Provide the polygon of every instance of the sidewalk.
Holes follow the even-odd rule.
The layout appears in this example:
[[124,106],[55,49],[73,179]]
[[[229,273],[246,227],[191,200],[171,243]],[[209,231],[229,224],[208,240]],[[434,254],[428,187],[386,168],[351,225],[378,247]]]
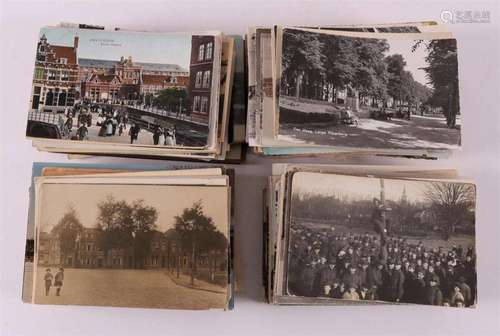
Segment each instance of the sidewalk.
[[191,279],[190,275],[183,274],[181,271],[179,274],[179,278],[177,278],[175,270],[173,273],[167,271],[165,274],[170,277],[171,280],[177,285],[193,289],[201,290],[209,292],[217,293],[226,294],[226,290],[218,285],[212,284],[202,280],[195,278],[194,281],[194,285],[191,285]]

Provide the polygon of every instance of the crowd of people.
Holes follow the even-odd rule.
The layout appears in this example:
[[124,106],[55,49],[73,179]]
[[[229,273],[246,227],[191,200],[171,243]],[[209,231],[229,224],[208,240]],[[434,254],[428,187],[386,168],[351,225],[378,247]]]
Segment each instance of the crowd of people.
[[[94,125],[93,120],[95,117],[95,126],[100,127],[96,136],[103,137],[112,137],[116,135],[120,136],[128,130],[128,135],[130,139],[130,145],[138,140],[141,129],[140,125],[135,122],[130,122],[128,113],[112,108],[107,109],[102,106],[97,104],[92,104],[84,101],[76,104],[73,108],[67,108],[64,114],[59,115],[58,122],[59,129],[61,130],[62,137],[81,141],[89,139],[89,128]],[[176,146],[176,130],[175,126],[166,127],[156,124],[152,125],[148,125],[148,129],[152,135],[152,141],[154,145]],[[75,118],[76,120],[76,128],[75,125]]]
[[474,246],[469,246],[465,249],[462,245],[453,245],[447,249],[443,247],[433,248],[426,247],[423,242],[411,243],[406,238],[385,236],[384,234],[337,234],[334,230],[309,228],[299,224],[291,224],[288,270],[288,289],[291,295],[310,297],[324,297],[353,300],[374,300],[423,304],[443,306],[468,307],[476,303],[476,272]]

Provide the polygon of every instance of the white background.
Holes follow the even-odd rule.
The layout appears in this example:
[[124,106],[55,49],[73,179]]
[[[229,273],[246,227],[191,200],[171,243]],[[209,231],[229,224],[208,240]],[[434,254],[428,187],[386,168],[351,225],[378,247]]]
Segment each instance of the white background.
[[[109,1],[2,1],[0,7],[1,28],[0,109],[2,219],[0,232],[1,264],[0,335],[284,335],[500,335],[499,286],[499,155],[500,151],[499,112],[499,11],[496,2],[378,1],[235,1]],[[23,304],[20,298],[30,175],[32,161],[66,161],[66,156],[36,152],[24,137],[36,45],[39,27],[64,21],[148,30],[181,31],[216,29],[235,34],[243,34],[249,25],[293,24],[314,25],[440,20],[442,10],[485,10],[490,12],[491,24],[454,24],[449,27],[458,39],[461,105],[463,116],[463,150],[450,159],[437,162],[421,162],[414,160],[394,160],[366,159],[339,163],[370,163],[453,166],[459,168],[462,174],[476,179],[478,187],[477,235],[479,290],[479,308],[458,310],[424,306],[370,307],[279,307],[264,304],[261,287],[261,190],[274,160],[250,156],[245,164],[237,167],[237,252],[240,259],[240,275],[242,291],[237,297],[235,310],[230,312],[201,312],[61,306],[44,306]],[[115,162],[120,159],[99,159],[86,161]]]

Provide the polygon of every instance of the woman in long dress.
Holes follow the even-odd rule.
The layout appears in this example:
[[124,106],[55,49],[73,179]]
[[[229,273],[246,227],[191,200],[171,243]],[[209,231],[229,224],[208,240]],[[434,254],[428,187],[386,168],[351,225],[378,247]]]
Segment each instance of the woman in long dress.
[[113,123],[110,117],[106,122],[106,135],[108,136],[112,136],[113,134]]
[[167,129],[165,135],[165,145],[168,146],[174,146],[173,134],[171,130],[172,129]]

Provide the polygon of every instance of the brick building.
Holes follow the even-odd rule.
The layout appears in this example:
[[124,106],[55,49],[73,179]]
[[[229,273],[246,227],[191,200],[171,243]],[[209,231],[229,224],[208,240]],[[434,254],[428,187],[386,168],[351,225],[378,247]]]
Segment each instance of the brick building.
[[134,62],[131,57],[126,58],[122,57],[119,61],[102,60],[79,58],[79,78],[81,82],[81,93],[82,97],[94,101],[119,100],[135,100],[140,99],[145,94],[155,94],[164,89],[172,87],[182,87],[186,88],[189,79],[188,72],[180,66],[173,64],[163,64]]
[[[77,236],[74,249],[64,252],[61,248],[61,244],[56,234],[41,231],[38,240],[38,266],[47,267],[105,268],[126,269],[142,267],[150,269],[173,268],[179,264],[179,269],[187,269],[190,265],[191,253],[182,252],[177,244],[177,237],[175,230],[171,229],[164,233],[157,231],[153,231],[148,253],[138,261],[132,248],[120,249],[111,249],[106,253],[98,246],[99,232],[96,228],[84,228],[82,232]],[[227,260],[226,251],[208,251],[198,256],[198,268],[201,273],[206,268],[216,266],[219,271],[223,270]]]
[[45,35],[42,35],[38,43],[36,57],[35,66],[30,103],[30,111],[45,112],[53,112],[64,111],[67,106],[73,106],[75,98],[77,97],[78,77],[78,67],[77,52],[79,38],[76,36],[73,41],[73,46],[61,46],[49,44]]
[[188,113],[192,113],[195,117],[200,117],[205,120],[208,125],[209,115],[211,106],[212,80],[212,75],[214,60],[214,36],[192,36],[190,67],[190,77],[188,91]]

